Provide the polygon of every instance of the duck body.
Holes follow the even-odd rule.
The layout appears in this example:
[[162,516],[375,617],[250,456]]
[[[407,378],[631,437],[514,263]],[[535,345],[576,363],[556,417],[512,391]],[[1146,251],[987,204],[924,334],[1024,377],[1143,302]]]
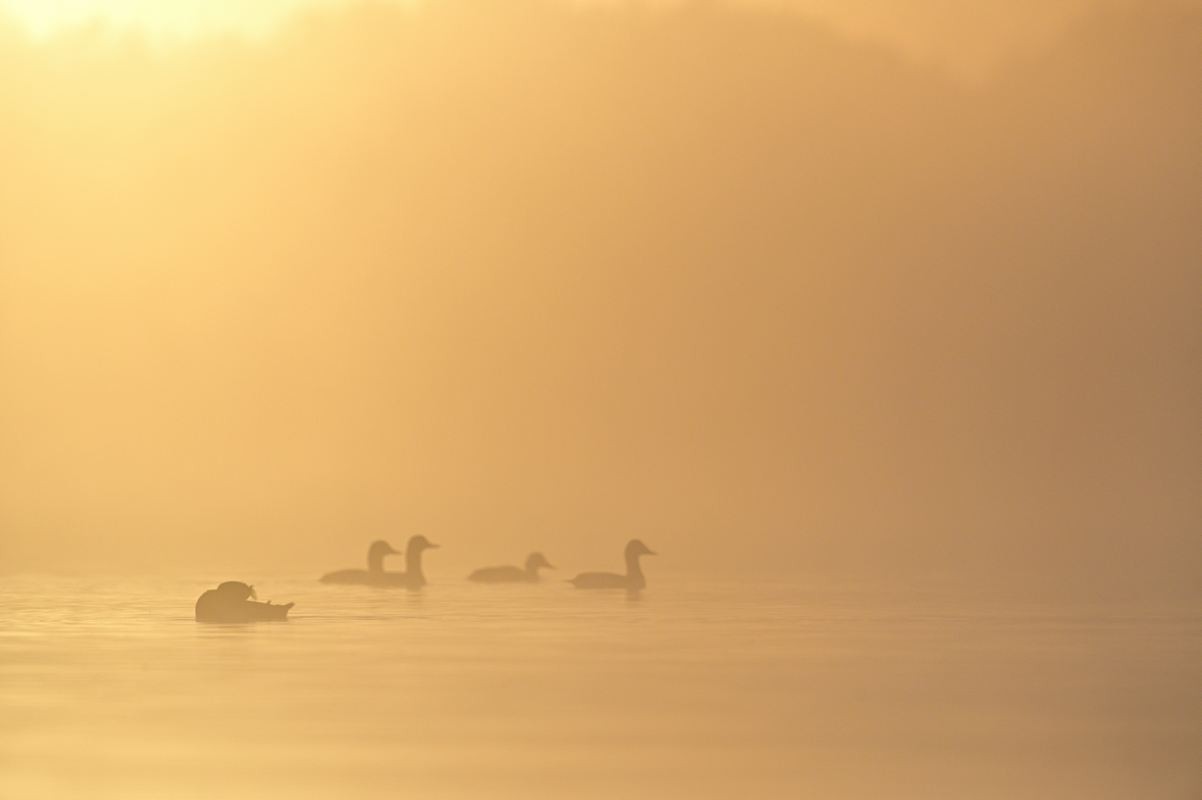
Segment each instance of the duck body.
[[476,582],[492,583],[532,582],[532,578],[522,568],[515,566],[496,566],[477,569],[468,576],[468,580]]
[[344,569],[331,572],[324,575],[319,579],[324,583],[349,584],[363,584],[369,582],[372,574],[370,571],[359,569]]
[[532,553],[528,557],[524,568],[513,566],[499,566],[482,568],[474,571],[468,576],[468,580],[475,582],[488,583],[533,583],[539,581],[539,568],[554,568],[541,553]]
[[425,584],[424,577],[419,573],[412,576],[407,572],[388,572],[384,571],[374,572],[370,570],[354,569],[346,569],[328,573],[320,578],[322,583],[354,585],[392,586],[419,588]]
[[645,589],[646,581],[641,575],[636,578],[623,574],[604,572],[585,572],[568,581],[579,589]]
[[221,584],[215,589],[205,591],[198,599],[195,606],[195,617],[198,622],[225,623],[241,623],[271,620],[285,620],[294,603],[289,603],[280,605],[252,600],[255,595],[253,587],[239,581],[229,581]]
[[294,603],[280,604],[267,603],[252,601],[247,601],[243,609],[249,621],[285,620]]
[[376,541],[370,547],[368,553],[368,569],[344,569],[325,574],[319,580],[324,583],[350,585],[362,585],[416,589],[423,587],[426,583],[422,567],[422,554],[425,550],[439,547],[419,534],[410,538],[405,551],[406,563],[406,572],[385,571],[383,567],[384,556],[399,553],[385,541]]
[[646,587],[646,579],[641,569],[640,556],[657,554],[640,541],[642,540],[634,539],[628,542],[624,553],[627,569],[626,574],[606,572],[591,572],[581,573],[569,581],[578,589],[621,589],[637,591]]

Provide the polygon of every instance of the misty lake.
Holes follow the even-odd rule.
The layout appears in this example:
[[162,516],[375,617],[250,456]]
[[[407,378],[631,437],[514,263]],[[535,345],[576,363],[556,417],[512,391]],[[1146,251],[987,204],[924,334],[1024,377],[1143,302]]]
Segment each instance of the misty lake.
[[319,585],[310,575],[259,579],[260,597],[298,603],[289,622],[236,626],[197,624],[191,603],[213,580],[7,576],[0,591],[0,797],[25,800],[174,798],[675,798],[1153,798],[1195,800],[1202,795],[1202,616],[1197,609],[1089,604],[1007,603],[927,592],[904,595],[787,583],[713,583],[679,577],[657,580],[640,596],[579,592],[557,580],[534,586],[492,587],[449,581],[416,592]]

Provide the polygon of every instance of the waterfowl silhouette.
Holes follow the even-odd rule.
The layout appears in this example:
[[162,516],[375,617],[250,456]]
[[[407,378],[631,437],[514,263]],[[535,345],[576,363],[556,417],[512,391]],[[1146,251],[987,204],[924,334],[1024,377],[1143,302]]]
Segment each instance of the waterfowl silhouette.
[[253,586],[237,581],[228,581],[220,584],[217,588],[205,591],[198,599],[195,606],[195,617],[198,622],[238,623],[266,620],[284,620],[294,603],[279,605],[258,602],[248,599],[257,597]]
[[497,583],[534,582],[539,580],[538,570],[542,568],[555,569],[540,552],[530,553],[526,560],[524,569],[516,566],[500,566],[477,569],[468,576],[468,580],[478,582]]
[[425,550],[440,547],[430,542],[423,535],[417,535],[410,538],[405,551],[406,572],[386,572],[383,568],[383,560],[386,555],[399,553],[386,542],[381,540],[372,543],[368,552],[368,570],[346,569],[329,573],[321,577],[321,582],[328,583],[388,586],[401,586],[414,589],[420,588],[426,584],[422,568],[421,556]]
[[638,539],[631,539],[625,547],[626,575],[603,572],[590,572],[582,573],[569,581],[579,589],[617,589],[640,590],[646,587],[646,581],[641,569],[639,558],[644,555],[657,555]]

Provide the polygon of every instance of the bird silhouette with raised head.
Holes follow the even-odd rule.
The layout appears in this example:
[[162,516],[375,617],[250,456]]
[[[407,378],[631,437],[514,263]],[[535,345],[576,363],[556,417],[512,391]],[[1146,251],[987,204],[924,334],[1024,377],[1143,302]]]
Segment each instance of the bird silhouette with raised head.
[[406,568],[405,572],[390,572],[383,569],[384,556],[399,553],[384,540],[374,541],[369,548],[367,557],[368,569],[347,569],[331,572],[322,576],[320,580],[325,583],[389,586],[398,586],[414,589],[423,587],[426,583],[422,568],[422,555],[425,550],[438,548],[440,546],[430,542],[422,535],[415,535],[409,539],[405,552]]
[[640,590],[646,587],[646,580],[639,561],[640,557],[646,555],[657,555],[638,539],[631,539],[625,547],[626,574],[602,572],[590,572],[582,573],[568,581],[579,589],[615,589]]
[[476,582],[489,583],[500,583],[539,582],[539,568],[554,569],[541,552],[534,552],[527,557],[524,568],[513,566],[500,566],[477,569],[468,576],[468,580]]
[[199,622],[240,623],[267,620],[284,620],[295,603],[278,604],[257,602],[257,597],[254,587],[239,581],[226,581],[200,595],[195,606],[195,618]]

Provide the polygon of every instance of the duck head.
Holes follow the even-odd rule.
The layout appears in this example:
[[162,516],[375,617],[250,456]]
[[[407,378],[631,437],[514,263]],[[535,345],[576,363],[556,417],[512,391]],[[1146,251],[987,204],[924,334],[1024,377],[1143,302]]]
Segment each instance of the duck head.
[[227,581],[218,585],[217,590],[221,595],[232,600],[243,601],[249,598],[257,598],[254,587],[245,583],[238,581]]
[[419,554],[425,550],[430,549],[437,549],[439,545],[432,543],[423,535],[418,534],[410,538],[408,542],[406,552],[407,556],[412,555]]
[[368,562],[369,570],[375,572],[383,571],[383,561],[385,556],[398,553],[389,543],[383,540],[377,540],[370,545],[368,555]]
[[536,575],[539,568],[555,569],[553,565],[549,563],[543,554],[539,552],[534,552],[529,555],[525,563],[525,568],[528,573]]
[[625,549],[625,555],[628,560],[637,558],[644,555],[658,555],[650,549],[639,539],[631,539],[628,543]]

